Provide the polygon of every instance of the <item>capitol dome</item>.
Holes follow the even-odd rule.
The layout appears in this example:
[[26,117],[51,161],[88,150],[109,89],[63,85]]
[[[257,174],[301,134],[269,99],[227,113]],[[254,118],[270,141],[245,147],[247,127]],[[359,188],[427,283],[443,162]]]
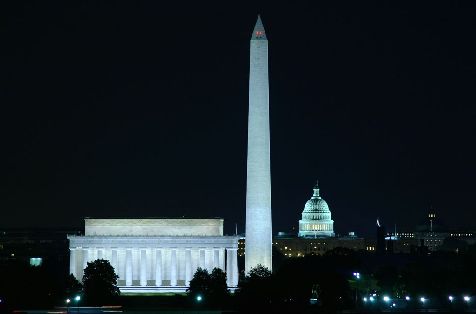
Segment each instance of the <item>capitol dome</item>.
[[315,184],[313,196],[306,203],[302,214],[302,218],[299,222],[299,237],[310,237],[314,238],[319,237],[330,237],[334,236],[333,225],[333,221],[331,218],[331,213],[327,202],[320,196],[318,184]]

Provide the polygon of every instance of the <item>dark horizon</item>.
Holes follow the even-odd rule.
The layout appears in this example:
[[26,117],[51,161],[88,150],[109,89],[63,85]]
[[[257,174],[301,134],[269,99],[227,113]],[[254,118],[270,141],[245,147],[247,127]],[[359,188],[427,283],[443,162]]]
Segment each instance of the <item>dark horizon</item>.
[[262,17],[269,44],[273,233],[296,227],[306,201],[311,197],[313,184],[319,179],[322,197],[328,202],[337,234],[354,231],[359,235],[374,236],[377,217],[389,228],[409,231],[426,218],[430,205],[448,228],[476,229],[472,195],[475,188],[476,82],[476,4],[471,2],[365,3],[302,2],[283,4],[271,2],[195,3],[168,4],[120,1],[112,4],[91,2],[66,3],[57,1],[45,3],[12,1],[1,4],[2,37],[0,101],[2,105],[1,131],[3,135],[0,227],[80,227],[84,217],[224,217],[226,233],[244,232],[245,212],[247,116],[248,104],[249,41],[258,12]]

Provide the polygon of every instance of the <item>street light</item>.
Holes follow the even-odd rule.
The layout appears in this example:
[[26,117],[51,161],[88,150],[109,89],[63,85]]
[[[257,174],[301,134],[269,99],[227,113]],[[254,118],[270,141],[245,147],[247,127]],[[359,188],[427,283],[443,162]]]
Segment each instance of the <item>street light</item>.
[[406,296],[405,299],[406,301],[410,301],[410,297],[408,296]]
[[79,302],[81,299],[80,295],[76,295],[78,296],[75,296],[74,300],[76,301],[77,312],[79,313]]
[[468,296],[464,296],[463,298],[465,302],[469,302],[471,298]]
[[428,300],[424,297],[421,297],[420,300],[423,304],[424,303]]
[[369,299],[372,303],[374,301],[374,297],[372,296],[370,296]]
[[450,295],[448,298],[450,302],[453,302],[454,298],[454,297]]
[[391,299],[387,296],[384,296],[383,299],[385,302],[389,302],[390,300]]
[[202,300],[202,296],[201,295],[197,295],[196,297],[196,301],[199,302],[203,301]]

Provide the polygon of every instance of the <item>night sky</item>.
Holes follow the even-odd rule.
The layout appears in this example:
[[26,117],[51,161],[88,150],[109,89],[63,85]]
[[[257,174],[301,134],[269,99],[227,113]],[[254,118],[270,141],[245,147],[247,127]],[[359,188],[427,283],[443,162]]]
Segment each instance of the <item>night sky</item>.
[[355,230],[359,235],[373,235],[377,216],[387,225],[401,229],[412,228],[426,216],[430,204],[448,227],[475,228],[476,130],[476,1],[450,1],[366,2],[284,1],[257,2],[238,1],[195,1],[177,3],[160,1],[11,1],[0,4],[0,121],[1,143],[0,194],[0,227],[81,227],[83,217],[224,217],[226,233],[234,232],[235,222],[244,233],[249,56],[249,41],[257,14],[261,13],[269,42],[273,231],[286,231],[298,224],[305,202],[310,198],[315,180],[319,179],[322,195],[331,208],[337,234]]

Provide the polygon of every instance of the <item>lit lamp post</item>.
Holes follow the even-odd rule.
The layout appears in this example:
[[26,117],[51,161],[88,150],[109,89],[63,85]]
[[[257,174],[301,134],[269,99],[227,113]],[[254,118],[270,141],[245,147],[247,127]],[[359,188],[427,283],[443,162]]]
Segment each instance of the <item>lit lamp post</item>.
[[67,305],[67,313],[69,313],[69,305],[71,301],[68,297],[65,301]]
[[357,307],[358,303],[358,292],[357,290],[358,286],[358,282],[356,281],[360,280],[360,273],[358,272],[353,272],[354,281],[355,281],[354,287],[355,299],[355,307]]
[[82,298],[78,295],[73,299],[76,301],[77,311],[79,314],[79,302],[81,299]]

